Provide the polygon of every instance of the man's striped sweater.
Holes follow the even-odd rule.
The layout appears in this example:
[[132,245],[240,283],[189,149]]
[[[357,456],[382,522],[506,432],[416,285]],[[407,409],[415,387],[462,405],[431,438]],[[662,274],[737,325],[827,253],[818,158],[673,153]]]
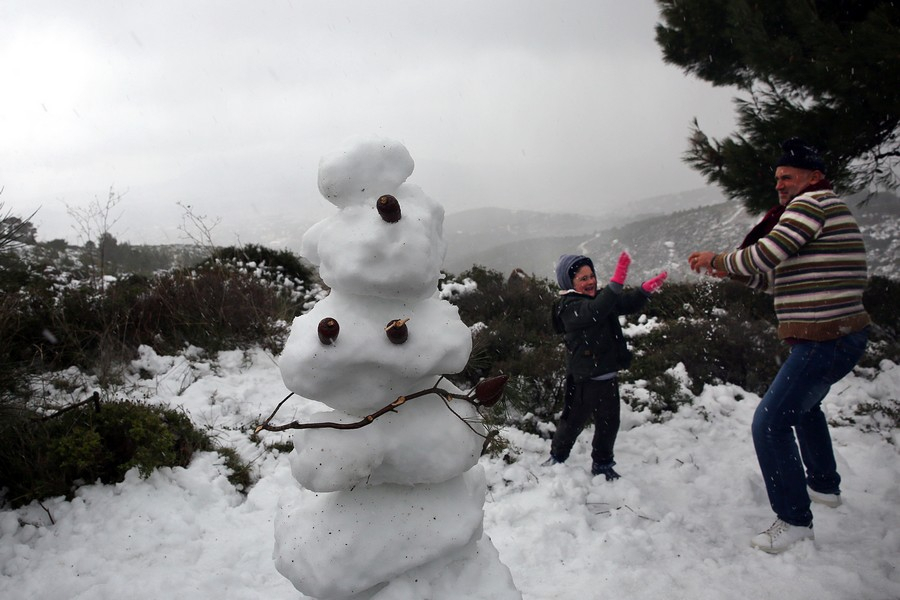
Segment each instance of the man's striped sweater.
[[747,248],[715,256],[712,262],[712,268],[725,272],[752,287],[773,293],[775,309],[779,323],[778,338],[822,341],[834,339],[862,329],[871,321],[861,301],[867,276],[865,247],[857,222],[844,201],[829,190],[803,193],[790,201],[778,222],[769,234]]

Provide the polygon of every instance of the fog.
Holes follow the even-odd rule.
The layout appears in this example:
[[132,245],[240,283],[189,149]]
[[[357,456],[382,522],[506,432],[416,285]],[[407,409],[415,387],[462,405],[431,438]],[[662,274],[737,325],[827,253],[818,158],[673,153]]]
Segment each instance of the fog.
[[136,243],[175,243],[187,240],[181,227],[186,207],[211,223],[217,243],[258,242],[276,244],[335,210],[317,193],[316,174],[320,157],[353,135],[385,135],[402,141],[417,160],[411,179],[452,213],[483,206],[601,215],[633,200],[705,186],[704,180],[681,161],[693,117],[714,137],[734,130],[732,90],[714,88],[665,63],[653,36],[658,7],[650,0],[622,3],[605,0],[552,1],[364,2],[168,0],[146,2],[35,0],[7,0],[0,9],[0,129],[0,202],[19,216],[35,215],[39,239],[79,239],[68,213],[115,196],[113,236]]

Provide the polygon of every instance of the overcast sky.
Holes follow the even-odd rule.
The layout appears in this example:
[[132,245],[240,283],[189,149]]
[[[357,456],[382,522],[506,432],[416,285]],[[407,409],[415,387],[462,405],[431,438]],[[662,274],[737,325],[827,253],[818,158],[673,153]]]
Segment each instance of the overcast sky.
[[705,181],[681,161],[693,116],[710,135],[723,136],[734,130],[733,90],[712,87],[663,62],[653,34],[659,15],[654,0],[406,0],[189,0],[3,0],[0,13],[0,202],[23,218],[35,210],[39,239],[78,238],[66,209],[105,199],[111,189],[121,196],[112,233],[122,242],[183,242],[181,202],[210,220],[221,219],[214,231],[220,243],[272,241],[249,239],[270,224],[300,228],[335,212],[318,193],[316,179],[319,158],[351,135],[379,134],[403,141],[417,164],[411,179],[452,213],[482,205],[602,215],[624,202],[702,187]]

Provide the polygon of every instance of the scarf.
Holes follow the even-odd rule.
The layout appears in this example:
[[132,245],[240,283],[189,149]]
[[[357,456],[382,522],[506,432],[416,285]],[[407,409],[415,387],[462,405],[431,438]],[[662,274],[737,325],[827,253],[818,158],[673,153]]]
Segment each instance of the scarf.
[[[779,221],[786,208],[786,205],[777,204],[768,210],[763,217],[750,231],[738,247],[738,249],[743,249],[754,244],[769,233]],[[832,184],[826,178],[808,186],[797,195],[809,192],[816,191],[828,190],[832,189]]]

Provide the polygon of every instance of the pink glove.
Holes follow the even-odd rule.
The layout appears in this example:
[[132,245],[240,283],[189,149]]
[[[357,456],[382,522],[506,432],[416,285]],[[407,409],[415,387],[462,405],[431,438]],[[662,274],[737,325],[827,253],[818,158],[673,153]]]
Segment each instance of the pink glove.
[[631,261],[630,255],[625,251],[623,251],[620,256],[617,263],[614,274],[610,281],[623,286],[627,276],[627,272]]
[[667,272],[663,271],[658,275],[642,283],[641,288],[647,293],[652,293],[656,291],[661,288],[663,284],[667,277]]

